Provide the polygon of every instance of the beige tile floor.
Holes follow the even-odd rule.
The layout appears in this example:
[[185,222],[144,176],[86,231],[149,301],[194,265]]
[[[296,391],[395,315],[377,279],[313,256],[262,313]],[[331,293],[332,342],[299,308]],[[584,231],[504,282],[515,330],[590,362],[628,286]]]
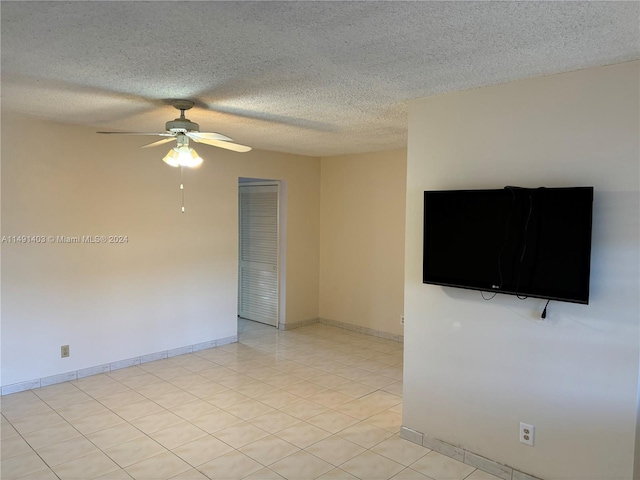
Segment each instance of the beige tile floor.
[[1,397],[0,403],[2,436],[0,476],[3,480],[96,479],[176,480],[273,479],[297,479],[496,480],[498,478],[399,438],[402,410],[402,344],[321,324],[285,331],[241,319],[238,343],[152,362],[103,374]]

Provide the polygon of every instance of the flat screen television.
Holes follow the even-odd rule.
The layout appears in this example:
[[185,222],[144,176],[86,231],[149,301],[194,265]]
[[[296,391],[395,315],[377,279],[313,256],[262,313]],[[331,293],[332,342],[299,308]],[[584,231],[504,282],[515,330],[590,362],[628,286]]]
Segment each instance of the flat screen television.
[[530,188],[507,187],[503,189],[481,190],[424,191],[424,202],[423,283],[555,300],[588,304],[589,290],[592,222],[593,187],[549,188]]

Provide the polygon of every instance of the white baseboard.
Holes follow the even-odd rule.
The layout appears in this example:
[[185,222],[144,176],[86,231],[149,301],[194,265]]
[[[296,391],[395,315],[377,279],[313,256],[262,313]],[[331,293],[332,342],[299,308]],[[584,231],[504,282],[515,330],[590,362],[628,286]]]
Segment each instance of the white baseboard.
[[356,332],[402,343],[404,343],[404,336],[390,333],[361,326],[344,322],[323,318],[319,318],[319,323],[337,327]]
[[402,343],[404,343],[404,338],[402,335],[398,335],[357,325],[319,317],[300,321],[287,323],[279,323],[279,329],[284,330],[288,330],[302,327],[318,323],[345,329],[368,335],[386,339]]
[[279,330],[289,330],[318,323],[319,319],[316,317],[308,319],[294,322],[279,323]]
[[478,469],[495,476],[504,480],[542,480],[537,477],[535,477],[474,453],[429,436],[425,434],[404,426],[402,426],[400,432],[400,437],[404,439],[425,447]]
[[169,350],[153,353],[78,370],[41,378],[3,386],[1,388],[0,395],[5,395],[47,386],[68,381],[76,380],[82,378],[112,371],[157,360],[164,359],[184,354],[237,342],[239,338],[236,335],[232,336]]

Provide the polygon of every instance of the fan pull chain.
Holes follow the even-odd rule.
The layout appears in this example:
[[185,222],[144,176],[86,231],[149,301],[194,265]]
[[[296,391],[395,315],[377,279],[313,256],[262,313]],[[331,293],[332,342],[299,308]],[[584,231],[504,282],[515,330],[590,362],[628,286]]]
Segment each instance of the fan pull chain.
[[181,181],[180,185],[181,195],[181,212],[184,213],[185,213],[184,199],[184,193],[183,174],[183,166],[180,166]]

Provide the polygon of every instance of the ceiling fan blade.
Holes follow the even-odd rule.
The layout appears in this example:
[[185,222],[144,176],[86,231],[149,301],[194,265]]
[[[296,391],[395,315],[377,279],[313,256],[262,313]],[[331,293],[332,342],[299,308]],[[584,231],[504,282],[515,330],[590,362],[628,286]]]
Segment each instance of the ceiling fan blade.
[[251,150],[251,147],[235,143],[225,141],[209,139],[201,138],[193,138],[194,141],[212,146],[243,153]]
[[213,132],[187,132],[187,136],[195,140],[198,139],[209,139],[213,140],[234,141],[231,138],[219,133]]
[[170,138],[165,138],[142,146],[139,148],[145,148],[157,146],[176,140],[175,136]]
[[152,136],[156,136],[175,137],[175,134],[171,132],[164,132],[160,133],[156,132],[129,132],[99,131],[98,134],[106,134],[129,135],[137,135]]

